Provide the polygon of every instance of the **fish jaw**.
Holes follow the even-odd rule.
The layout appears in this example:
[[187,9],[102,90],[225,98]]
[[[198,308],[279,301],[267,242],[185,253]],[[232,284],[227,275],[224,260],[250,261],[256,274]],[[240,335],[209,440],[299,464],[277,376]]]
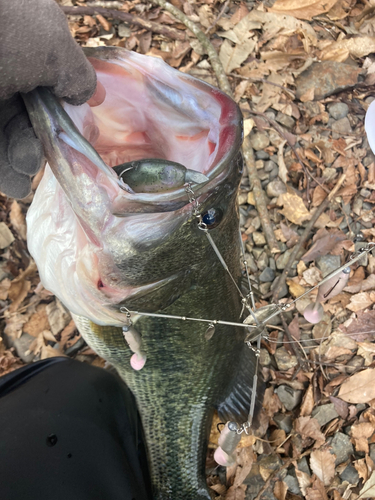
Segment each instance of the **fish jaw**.
[[[49,166],[28,213],[28,238],[30,251],[37,263],[44,286],[55,293],[69,309],[99,324],[120,325],[124,320],[119,308],[129,299],[132,305],[139,303],[145,308],[145,286],[150,292],[149,310],[159,310],[161,295],[169,305],[168,294],[177,297],[174,284],[165,284],[182,269],[191,271],[192,277],[184,278],[184,283],[193,286],[195,269],[186,250],[179,250],[179,264],[168,262],[168,252],[176,253],[172,238],[177,232],[186,242],[186,249],[191,247],[193,239],[188,236],[193,225],[192,208],[184,187],[160,193],[132,193],[122,190],[115,178],[106,174],[106,167],[127,160],[159,156],[170,161],[180,160],[186,168],[202,173],[210,180],[204,185],[193,186],[196,197],[202,205],[215,200],[215,193],[228,176],[241,140],[241,117],[237,106],[232,100],[213,87],[170,68],[161,61],[120,50],[91,51],[91,59],[97,71],[98,79],[105,96],[104,102],[76,107],[64,104],[67,115],[43,91],[34,93],[34,100],[26,98],[32,122],[45,148]],[[72,145],[70,119],[82,137],[80,147]],[[101,156],[95,161],[96,150],[89,150],[91,142]],[[152,300],[153,286],[159,299]],[[157,267],[161,252],[163,261],[162,266]],[[101,170],[100,161],[105,165]]]

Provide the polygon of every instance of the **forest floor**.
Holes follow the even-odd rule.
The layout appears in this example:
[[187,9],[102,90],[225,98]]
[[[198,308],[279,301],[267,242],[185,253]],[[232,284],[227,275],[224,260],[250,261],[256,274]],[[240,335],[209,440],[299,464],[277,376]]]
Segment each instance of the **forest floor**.
[[[365,113],[375,97],[375,3],[365,0],[294,0],[260,1],[175,0],[171,3],[183,11],[209,38],[216,49],[244,118],[244,132],[254,151],[255,170],[264,192],[271,227],[277,244],[271,248],[265,236],[252,184],[245,169],[239,193],[240,221],[251,278],[258,283],[257,306],[265,306],[278,298],[286,303],[320,282],[325,276],[348,261],[354,253],[375,240],[375,161],[364,130]],[[375,497],[375,256],[368,253],[352,266],[348,284],[339,294],[323,302],[324,318],[316,326],[306,321],[302,312],[316,298],[317,290],[300,300],[269,328],[269,340],[262,340],[260,363],[266,387],[258,432],[243,438],[236,452],[237,463],[227,470],[226,482],[212,458],[218,439],[217,418],[213,424],[207,463],[208,483],[218,500],[270,499],[285,500],[351,500]],[[0,195],[0,376],[37,359],[65,355],[99,366],[106,365],[81,339],[71,318],[60,302],[41,285],[36,267],[27,250],[25,215],[34,195],[18,202]],[[83,46],[118,46],[163,59],[171,66],[214,85],[218,83],[204,47],[187,27],[156,4],[133,1],[62,1],[73,37]],[[324,208],[300,248],[287,276],[283,273],[294,249],[319,207]],[[42,174],[38,174],[32,186],[35,191]],[[81,8],[79,14],[73,13],[73,4]],[[329,201],[327,197],[337,187]]]

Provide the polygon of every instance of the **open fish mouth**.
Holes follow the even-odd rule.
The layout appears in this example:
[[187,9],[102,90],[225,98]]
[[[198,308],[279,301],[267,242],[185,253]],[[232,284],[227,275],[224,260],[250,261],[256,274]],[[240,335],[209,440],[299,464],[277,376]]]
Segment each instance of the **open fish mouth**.
[[[185,189],[187,181],[192,185],[195,197],[202,203],[220,188],[228,174],[242,139],[241,117],[237,105],[218,89],[169,67],[163,61],[117,48],[105,47],[86,51],[97,73],[98,85],[96,95],[87,103],[78,108],[64,103],[64,109],[46,89],[38,89],[24,97],[34,128],[44,147],[52,174],[48,168],[28,215],[29,248],[37,262],[44,285],[58,296],[72,312],[85,316],[100,324],[120,324],[120,316],[112,306],[136,297],[138,286],[143,297],[146,290],[159,289],[174,276],[190,267],[183,262],[148,272],[148,264],[157,257],[157,248],[168,250],[168,239],[191,218],[192,207]],[[143,167],[148,174],[147,160],[155,172],[155,163],[166,179],[162,187],[153,188],[150,181],[142,185]],[[125,164],[124,173],[140,165],[132,185],[126,176],[119,178],[120,171],[117,167]],[[173,176],[176,172],[183,177],[177,182]],[[98,306],[108,312],[98,313]]]

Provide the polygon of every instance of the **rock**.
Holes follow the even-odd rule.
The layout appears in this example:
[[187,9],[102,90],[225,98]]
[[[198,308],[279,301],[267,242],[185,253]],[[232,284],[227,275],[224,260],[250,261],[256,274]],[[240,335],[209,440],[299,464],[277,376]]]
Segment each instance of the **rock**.
[[259,290],[262,295],[264,295],[268,293],[270,291],[271,287],[271,283],[269,282],[267,283],[261,283],[259,286]]
[[318,407],[313,410],[312,413],[312,417],[316,419],[321,427],[335,418],[339,416],[335,409],[333,404],[331,402],[330,404],[326,404]]
[[294,127],[295,123],[295,122],[294,118],[283,113],[279,112],[278,113],[276,117],[276,121],[283,125],[285,127],[289,129],[291,129]]
[[323,61],[321,62],[313,63],[310,67],[299,75],[295,80],[296,88],[296,96],[298,99],[312,89],[314,89],[314,100],[318,101],[341,91],[352,87],[357,83],[359,74],[362,70],[354,66],[332,61]]
[[349,460],[350,456],[354,453],[353,445],[352,445],[350,437],[341,432],[336,432],[331,442],[332,451],[336,455],[336,459],[335,464],[337,465],[346,461]]
[[276,260],[276,266],[278,270],[283,270],[286,266],[289,260],[291,254],[293,250],[292,249],[288,249],[288,250],[281,254],[279,256]]
[[267,243],[263,234],[258,232],[255,232],[251,234],[255,245],[258,246],[263,246]]
[[341,479],[344,481],[348,481],[349,483],[353,485],[357,485],[359,481],[359,476],[357,471],[353,465],[349,464],[344,470],[343,472],[339,474]]
[[[269,177],[269,174],[265,172],[263,168],[257,171],[258,176],[261,181],[268,181]],[[266,186],[267,184],[269,182],[266,182]],[[263,183],[262,184],[263,186]]]
[[340,267],[341,263],[340,256],[338,255],[330,255],[328,254],[323,256],[316,259],[316,265],[318,268],[322,273],[323,278],[329,274],[336,269]]
[[[287,284],[284,282],[280,290],[279,295],[278,294],[279,299],[286,297],[288,295],[289,291]],[[279,278],[278,276],[272,283],[271,286],[271,290],[274,290],[277,285]]]
[[264,283],[271,282],[274,280],[276,274],[274,270],[269,267],[266,267],[262,272],[259,277],[259,280]]
[[121,38],[126,38],[130,37],[131,33],[131,28],[125,23],[120,23],[118,26],[118,36]]
[[357,355],[348,361],[347,366],[347,373],[350,374],[353,372],[358,370],[358,368],[363,366],[365,361],[363,357],[358,355]]
[[255,156],[257,160],[268,160],[269,158],[269,154],[266,152],[262,150],[258,150],[260,151],[256,151]]
[[260,349],[260,356],[259,361],[262,366],[267,366],[271,363],[271,359],[270,355],[267,350],[268,349]]
[[261,226],[261,224],[259,216],[257,216],[251,219],[251,225],[255,230],[255,231],[259,229]]
[[0,249],[4,249],[8,247],[14,240],[15,239],[12,233],[8,227],[4,222],[0,222]]
[[334,132],[338,134],[339,135],[345,135],[350,134],[352,133],[352,129],[348,117],[343,118],[336,121],[332,124],[332,132]]
[[274,356],[279,370],[284,371],[286,371],[292,368],[298,364],[296,356],[293,355],[288,352],[285,347],[280,347],[282,348],[277,349]]
[[[371,195],[371,191],[367,189],[364,188],[360,190],[360,195],[364,198],[369,198]],[[266,166],[265,169],[266,171]]]
[[268,266],[268,260],[269,260],[267,255],[266,252],[263,252],[257,261],[257,265],[259,270],[262,271]]
[[297,478],[293,476],[289,475],[287,475],[283,480],[287,485],[288,490],[293,494],[298,495],[302,494],[301,493],[301,490],[300,490]]
[[[297,407],[300,403],[302,399],[303,391],[294,389],[289,386],[285,385],[281,385],[275,389],[275,391],[279,398],[282,403],[287,410],[290,411]],[[279,348],[282,349],[284,348]]]
[[349,111],[349,108],[347,104],[338,102],[328,106],[329,114],[336,120],[342,119],[342,118],[346,117]]
[[309,475],[310,477],[311,473],[310,469],[308,463],[308,462],[306,457],[301,458],[303,459],[297,460],[297,465],[299,470]]
[[265,149],[270,144],[270,140],[267,134],[259,132],[256,132],[250,139],[251,145],[255,151],[257,151]]
[[278,177],[279,169],[277,166],[269,173],[269,180],[271,181],[277,178]]
[[263,169],[264,167],[264,161],[262,160],[259,160],[255,161],[255,166],[257,170]]
[[13,278],[13,277],[8,268],[8,264],[7,261],[1,261],[0,264],[0,283],[3,279],[8,278],[10,279]]
[[[271,129],[269,131],[269,138],[272,145],[278,147],[283,141],[280,136],[275,130]],[[274,159],[275,158],[271,157],[272,161],[274,161]]]
[[273,168],[278,168],[277,164],[272,161],[273,160],[269,160],[265,162],[264,167],[265,172],[271,173],[270,172],[275,169]]
[[370,447],[370,452],[369,454],[371,459],[375,462],[375,444],[370,444],[369,449]]
[[253,257],[250,253],[245,253],[244,257],[248,265],[249,269],[251,273],[254,273],[258,271],[258,268]]
[[255,259],[258,259],[263,252],[264,250],[265,249],[261,248],[254,247],[252,250],[252,252],[254,256]]
[[272,180],[274,181],[269,182],[266,189],[267,195],[271,198],[277,197],[281,194],[286,193],[287,190],[285,184],[279,179]]
[[34,352],[27,354],[25,353],[29,350],[31,343],[35,341],[35,337],[27,333],[23,333],[20,338],[18,338],[13,341],[13,345],[15,349],[18,356],[26,363],[31,363],[35,356]]
[[293,426],[293,423],[292,416],[287,414],[278,413],[274,415],[273,419],[280,429],[284,430],[288,435],[291,431]]

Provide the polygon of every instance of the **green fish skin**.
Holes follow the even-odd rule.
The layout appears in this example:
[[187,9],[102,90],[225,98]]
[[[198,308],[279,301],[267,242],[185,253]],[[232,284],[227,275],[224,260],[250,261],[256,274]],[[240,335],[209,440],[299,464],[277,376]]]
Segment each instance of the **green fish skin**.
[[[137,372],[129,365],[133,353],[124,338],[121,326],[127,322],[122,306],[131,310],[234,322],[240,322],[241,299],[229,275],[224,269],[198,222],[183,186],[166,192],[132,194],[122,190],[112,172],[107,174],[114,151],[107,152],[100,141],[102,130],[92,128],[85,139],[80,137],[72,121],[47,92],[38,90],[24,98],[34,127],[43,144],[49,165],[28,214],[28,243],[30,252],[37,264],[44,286],[57,295],[70,311],[83,337],[96,352],[114,366],[135,396],[145,435],[153,490],[154,500],[202,500],[211,498],[205,477],[205,459],[212,416],[215,407],[224,422],[230,420],[241,424],[248,420],[256,356],[244,343],[246,332],[244,328],[217,324],[213,335],[208,341],[205,335],[209,323],[140,316],[131,317],[135,328],[142,335],[142,350],[148,358],[144,367]],[[162,61],[121,50],[107,48],[90,51],[100,78],[105,83],[114,81],[118,91],[117,78],[137,79],[136,89],[142,83],[147,91],[148,106],[159,110],[147,118],[147,109],[136,111],[150,120],[165,115],[163,125],[154,124],[147,132],[148,136],[166,126],[165,145],[175,132],[180,148],[189,148],[189,154],[194,154],[197,143],[216,158],[208,169],[198,161],[184,165],[207,176],[208,182],[193,187],[202,216],[213,208],[217,217],[208,230],[239,287],[241,279],[239,229],[237,194],[243,167],[243,160],[239,152],[242,140],[242,119],[239,109],[232,100],[213,87],[167,67]],[[102,116],[113,111],[108,87],[108,100],[100,107],[88,110],[99,125]],[[64,106],[77,121],[88,107],[76,108]],[[90,146],[90,138],[99,135],[100,155]],[[186,139],[187,132],[196,140],[192,146]],[[87,123],[81,119],[81,134]],[[155,151],[151,151],[148,158],[155,158]]]

